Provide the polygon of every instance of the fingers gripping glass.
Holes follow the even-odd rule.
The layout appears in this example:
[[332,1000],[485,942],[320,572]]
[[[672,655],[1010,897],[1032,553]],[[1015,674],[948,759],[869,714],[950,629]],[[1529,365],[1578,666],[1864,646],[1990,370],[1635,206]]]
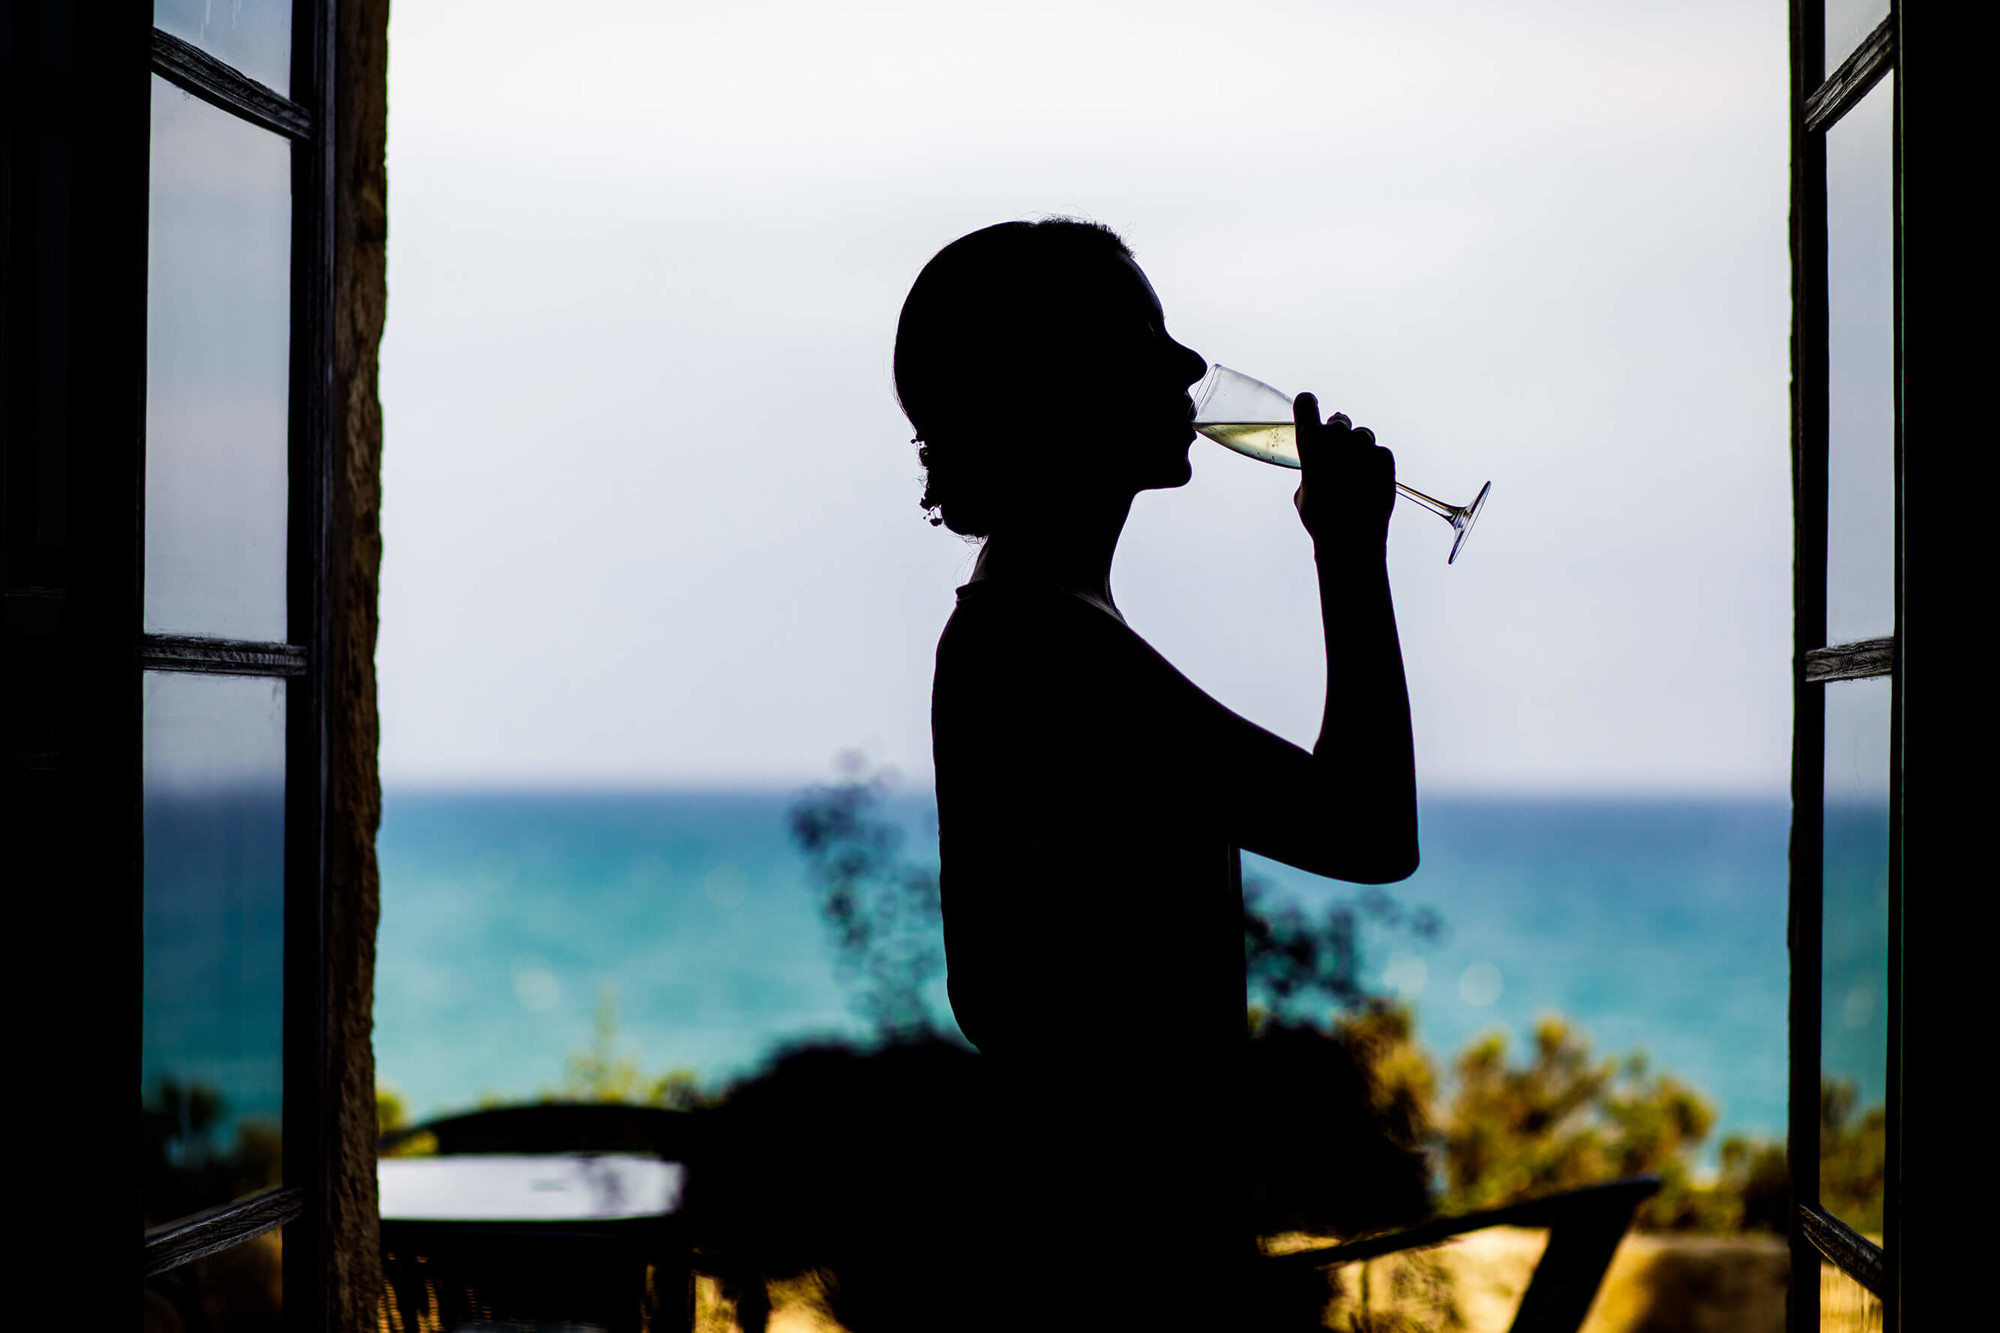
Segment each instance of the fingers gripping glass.
[[[1223,366],[1214,365],[1196,389],[1193,426],[1197,432],[1219,444],[1260,461],[1291,468],[1300,468],[1291,398],[1271,386]],[[1436,500],[1398,482],[1397,493],[1449,522],[1455,532],[1447,564],[1454,562],[1479,516],[1491,487],[1489,480],[1469,505],[1455,506]]]

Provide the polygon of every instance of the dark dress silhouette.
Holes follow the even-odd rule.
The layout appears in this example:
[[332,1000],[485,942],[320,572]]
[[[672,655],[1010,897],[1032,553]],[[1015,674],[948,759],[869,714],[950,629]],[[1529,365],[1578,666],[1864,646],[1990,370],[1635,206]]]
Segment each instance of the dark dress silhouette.
[[1307,869],[1338,866],[1339,847],[1325,844],[1323,768],[1306,751],[1242,719],[1202,692],[1110,610],[1060,589],[994,579],[966,585],[938,649],[933,711],[950,1001],[961,1028],[990,1062],[1011,1143],[1002,1187],[1042,1263],[1059,1253],[1077,1266],[1061,1305],[1088,1308],[1100,1298],[1130,1319],[1172,1317],[1176,1326],[1221,1328],[1198,1311],[1224,1317],[1247,1298],[1243,1265],[1252,1256],[1240,1149],[1249,1109],[1238,1101],[1247,1038],[1239,845]]
[[961,1028],[985,1056],[997,1088],[995,1137],[1006,1160],[997,1205],[1041,1258],[1043,1284],[1023,1292],[1046,1318],[1053,1309],[1140,1318],[1163,1273],[1183,1269],[1177,1304],[1227,1294],[1246,1234],[1233,1098],[1246,1036],[1240,893],[1234,837],[1242,804],[1226,777],[1262,738],[1202,694],[1108,610],[1054,588],[993,580],[967,585],[940,644],[933,708],[950,1000]]

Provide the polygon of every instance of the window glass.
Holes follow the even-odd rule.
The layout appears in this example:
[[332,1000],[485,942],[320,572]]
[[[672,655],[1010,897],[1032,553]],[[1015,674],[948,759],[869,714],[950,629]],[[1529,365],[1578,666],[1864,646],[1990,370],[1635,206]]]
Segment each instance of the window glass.
[[282,1084],[285,684],[275,679],[153,672],[144,681],[144,778],[143,997],[141,1091],[146,1156],[143,1189],[149,1227],[279,1183]]
[[152,100],[148,295],[145,627],[150,631],[276,641],[286,638],[290,251],[290,145],[154,77]]
[[1839,66],[1881,21],[1889,16],[1890,8],[1888,0],[1825,0],[1825,31],[1824,70],[1828,75]]
[[1860,1231],[1880,1239],[1882,1226],[1887,1078],[1891,680],[1878,678],[1825,686],[1826,717],[1822,990],[1820,1195],[1822,1206]]
[[276,1229],[230,1248],[149,1278],[145,1283],[145,1330],[204,1330],[208,1333],[279,1333],[283,1326],[282,1229]]
[[1828,578],[1828,642],[1837,643],[1890,635],[1894,627],[1894,391],[1892,74],[1827,133],[1828,346],[1829,366]]
[[232,67],[280,93],[290,95],[292,5],[288,0],[154,0],[154,23],[160,29],[197,46]]

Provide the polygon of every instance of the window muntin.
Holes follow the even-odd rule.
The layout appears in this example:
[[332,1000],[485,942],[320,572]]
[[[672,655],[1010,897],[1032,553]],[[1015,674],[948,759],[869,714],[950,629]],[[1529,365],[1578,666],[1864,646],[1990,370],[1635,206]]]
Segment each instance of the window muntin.
[[158,29],[198,47],[280,94],[290,95],[293,10],[291,0],[154,0],[153,23]]
[[1828,429],[1827,494],[1827,642],[1839,644],[1889,636],[1894,628],[1895,458],[1893,234],[1893,73],[1826,132]]
[[283,1105],[286,681],[274,678],[148,671],[143,686],[144,928],[140,1089],[147,1156],[144,1195],[147,1226],[158,1225],[279,1183]]
[[291,150],[289,142],[218,109],[153,76],[148,278],[145,627],[152,632],[278,642],[287,638],[287,535],[291,258]]
[[1889,0],[1825,0],[1824,71],[1830,75],[1854,50],[1890,13]]
[[284,1327],[283,1274],[283,1227],[265,1232],[247,1241],[155,1275],[146,1280],[147,1329],[193,1328],[225,1333],[274,1333]]

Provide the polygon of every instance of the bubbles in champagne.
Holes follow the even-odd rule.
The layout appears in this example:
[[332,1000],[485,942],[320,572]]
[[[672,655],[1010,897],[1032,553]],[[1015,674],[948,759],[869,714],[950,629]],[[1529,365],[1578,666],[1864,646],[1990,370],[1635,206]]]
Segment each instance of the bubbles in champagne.
[[1301,467],[1297,448],[1295,424],[1288,422],[1198,422],[1193,426],[1198,433],[1234,451],[1267,463],[1293,468]]

